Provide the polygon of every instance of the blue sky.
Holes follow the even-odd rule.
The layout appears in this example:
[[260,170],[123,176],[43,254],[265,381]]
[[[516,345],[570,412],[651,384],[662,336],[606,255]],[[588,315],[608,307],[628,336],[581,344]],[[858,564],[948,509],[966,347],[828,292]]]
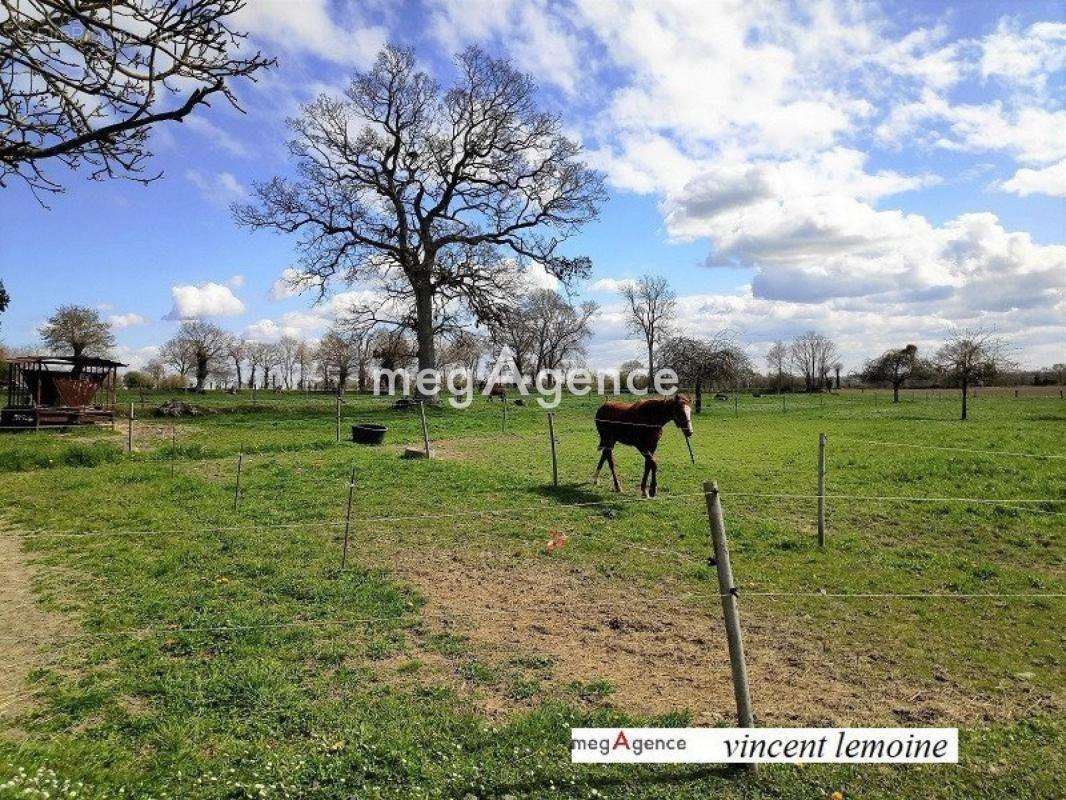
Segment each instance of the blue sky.
[[880,349],[913,341],[930,348],[954,325],[992,325],[1012,341],[1026,364],[1066,361],[1066,113],[1063,109],[1066,26],[1065,3],[860,4],[565,1],[404,3],[251,0],[238,23],[280,66],[257,84],[237,87],[246,115],[220,105],[154,133],[155,165],[166,177],[149,185],[62,176],[69,190],[44,209],[18,184],[0,191],[0,274],[13,298],[0,332],[6,344],[32,344],[42,320],[61,302],[98,306],[117,323],[120,357],[140,364],[177,328],[172,317],[196,313],[256,339],[289,333],[313,340],[344,307],[344,290],[322,306],[273,288],[295,256],[292,240],[236,228],[226,207],[245,196],[252,182],[287,172],[284,119],[320,91],[337,92],[389,39],[413,46],[425,68],[448,83],[451,53],[471,42],[508,57],[537,78],[544,106],[556,112],[608,179],[610,198],[599,219],[564,247],[593,259],[594,275],[581,292],[602,304],[589,357],[594,366],[616,364],[640,351],[625,332],[615,287],[644,273],[666,274],[682,299],[679,325],[691,334],[732,330],[760,361],[769,342],[814,327],[838,339],[849,368]]

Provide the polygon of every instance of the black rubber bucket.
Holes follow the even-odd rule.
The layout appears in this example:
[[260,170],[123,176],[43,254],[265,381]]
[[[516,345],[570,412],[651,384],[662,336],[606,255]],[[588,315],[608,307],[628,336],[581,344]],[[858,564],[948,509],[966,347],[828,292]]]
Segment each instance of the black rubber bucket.
[[352,426],[352,441],[356,443],[372,445],[378,445],[384,442],[385,434],[388,429],[386,425],[367,423]]

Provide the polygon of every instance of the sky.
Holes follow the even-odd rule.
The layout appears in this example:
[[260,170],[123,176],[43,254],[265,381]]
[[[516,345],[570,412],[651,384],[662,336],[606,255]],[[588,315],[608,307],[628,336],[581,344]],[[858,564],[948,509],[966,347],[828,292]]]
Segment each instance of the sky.
[[762,368],[768,344],[813,328],[836,339],[848,371],[882,350],[912,342],[931,351],[954,327],[993,327],[1008,340],[1021,364],[1036,367],[1066,360],[1066,2],[915,3],[567,0],[422,0],[411,2],[312,0],[250,0],[235,25],[249,33],[248,45],[278,58],[278,66],[256,82],[235,86],[244,114],[217,102],[179,124],[160,126],[152,135],[153,165],[164,177],[145,186],[122,180],[95,183],[81,175],[57,173],[69,190],[41,204],[21,185],[0,189],[0,274],[13,300],[0,321],[0,339],[10,345],[33,345],[41,322],[61,303],[97,306],[116,328],[118,357],[136,366],[149,359],[185,317],[203,317],[252,339],[273,340],[285,333],[314,340],[361,288],[340,285],[322,302],[291,294],[279,280],[297,258],[293,239],[236,227],[227,206],[247,197],[253,182],[289,174],[285,120],[320,93],[341,93],[355,71],[367,69],[387,40],[414,47],[422,67],[447,85],[453,74],[453,54],[475,43],[536,77],[541,107],[558,115],[589,163],[605,174],[610,197],[597,220],[563,245],[562,253],[591,257],[594,273],[575,295],[601,304],[587,358],[592,366],[614,366],[642,351],[626,330],[617,287],[644,274],[664,274],[679,296],[678,330],[690,336],[731,332]]

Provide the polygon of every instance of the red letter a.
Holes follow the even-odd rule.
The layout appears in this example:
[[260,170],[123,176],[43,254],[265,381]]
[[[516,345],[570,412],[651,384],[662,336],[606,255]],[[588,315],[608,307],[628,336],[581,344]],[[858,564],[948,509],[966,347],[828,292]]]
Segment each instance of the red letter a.
[[616,749],[621,746],[623,746],[627,749],[631,749],[627,738],[623,730],[620,730],[618,735],[611,749]]

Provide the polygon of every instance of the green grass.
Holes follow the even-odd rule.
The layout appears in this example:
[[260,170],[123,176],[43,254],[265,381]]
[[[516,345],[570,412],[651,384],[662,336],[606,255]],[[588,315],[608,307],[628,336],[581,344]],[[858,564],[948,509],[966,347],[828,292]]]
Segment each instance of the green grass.
[[[124,454],[125,428],[0,437],[0,516],[33,564],[37,604],[66,618],[71,640],[53,646],[23,684],[34,700],[0,737],[0,799],[38,784],[54,797],[73,796],[62,781],[85,783],[78,796],[229,797],[628,797],[823,797],[836,790],[862,798],[1055,797],[1064,768],[1062,639],[1066,610],[1063,599],[871,599],[761,596],[756,592],[1041,594],[1063,592],[1066,460],[1007,456],[1008,451],[1063,455],[1066,406],[1056,397],[979,396],[962,424],[955,399],[910,393],[896,406],[882,391],[789,399],[743,396],[738,407],[709,399],[695,426],[693,467],[678,432],[668,429],[660,449],[660,499],[633,503],[641,463],[634,451],[619,450],[624,496],[585,484],[595,463],[594,398],[569,398],[556,413],[561,486],[551,487],[545,412],[535,404],[509,408],[505,435],[500,404],[479,400],[470,411],[429,408],[428,427],[441,457],[428,461],[401,461],[398,447],[422,444],[418,412],[392,410],[385,399],[350,396],[343,410],[343,428],[358,420],[382,420],[391,427],[386,447],[336,446],[333,398],[260,394],[254,407],[246,393],[187,398],[228,412],[172,421],[148,415],[158,396],[137,412],[134,454]],[[963,730],[960,767],[777,767],[739,775],[715,767],[572,767],[567,752],[569,726],[623,723],[684,724],[701,699],[660,719],[633,716],[609,676],[562,674],[551,659],[523,652],[495,662],[465,636],[432,628],[421,596],[374,556],[391,548],[482,551],[549,569],[584,569],[619,585],[691,596],[694,609],[716,615],[703,503],[698,494],[705,480],[719,481],[743,614],[825,645],[829,659],[864,657],[928,685],[988,699],[998,713]],[[814,501],[753,494],[813,494],[818,433],[828,434],[828,494],[879,497],[1048,499],[1032,512],[1008,505],[829,499],[827,549],[814,545]],[[339,537],[352,467],[357,473],[349,570],[338,572]],[[509,717],[485,718],[465,693],[495,692],[516,704]],[[773,720],[775,698],[804,688],[752,685],[757,714]],[[566,530],[571,542],[549,561],[541,552],[550,529]],[[453,670],[454,685],[440,684],[418,647]],[[861,440],[990,450],[985,454],[867,444]],[[232,508],[237,453],[244,452],[241,509]],[[366,518],[444,514],[435,519],[370,521]],[[520,509],[485,522],[479,511]],[[388,664],[403,680],[381,680]]]

